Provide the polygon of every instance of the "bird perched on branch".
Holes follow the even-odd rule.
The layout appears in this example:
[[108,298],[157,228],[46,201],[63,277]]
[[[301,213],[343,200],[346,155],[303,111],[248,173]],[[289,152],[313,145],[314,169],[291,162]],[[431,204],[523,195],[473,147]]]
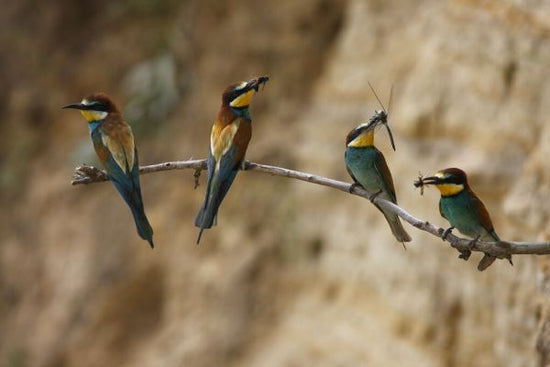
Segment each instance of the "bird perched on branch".
[[[500,241],[499,237],[495,231],[489,214],[484,204],[472,190],[469,186],[466,173],[460,169],[456,168],[448,168],[437,172],[434,176],[421,178],[415,182],[415,186],[420,187],[427,185],[433,185],[437,187],[442,195],[439,203],[440,215],[450,222],[451,227],[445,231],[442,237],[445,238],[454,228],[458,229],[461,233],[474,239],[471,244],[472,248],[478,239],[490,242]],[[478,265],[478,270],[483,271],[495,261],[496,257],[486,253]],[[469,252],[466,257],[460,256],[467,259],[469,255]]]
[[111,181],[130,208],[140,237],[148,241],[151,247],[154,247],[153,238],[153,230],[145,214],[140,187],[138,153],[134,142],[134,138],[130,127],[124,120],[113,101],[104,92],[87,96],[79,103],[75,103],[62,107],[79,110],[88,123],[89,130],[94,148]]
[[[378,195],[387,200],[397,204],[396,196],[392,177],[383,154],[374,146],[374,132],[376,127],[380,124],[385,125],[389,134],[392,145],[395,148],[392,135],[387,122],[387,112],[380,110],[375,113],[368,122],[358,126],[347,135],[346,142],[345,161],[347,170],[354,182],[373,194],[371,198],[371,202]],[[398,241],[402,243],[411,241],[411,238],[403,227],[398,215],[383,209],[375,204],[376,207],[382,212],[390,227],[393,234]]]
[[195,219],[195,226],[200,228],[197,240],[197,245],[200,241],[202,233],[205,228],[211,228],[216,220],[218,209],[234,180],[239,169],[244,168],[245,155],[251,136],[251,121],[249,107],[252,96],[257,92],[260,85],[266,83],[269,79],[266,75],[226,87],[222,97],[222,104],[212,127],[207,165],[208,176],[205,196],[202,206]]

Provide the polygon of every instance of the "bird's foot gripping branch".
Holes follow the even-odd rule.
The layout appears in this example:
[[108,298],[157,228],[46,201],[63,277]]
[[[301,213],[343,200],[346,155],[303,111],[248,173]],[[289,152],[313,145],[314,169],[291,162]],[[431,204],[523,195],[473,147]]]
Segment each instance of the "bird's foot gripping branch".
[[[550,242],[516,242],[504,241],[488,242],[479,240],[471,247],[472,243],[471,239],[460,238],[452,233],[448,233],[444,240],[461,253],[468,251],[482,252],[496,257],[500,259],[510,259],[512,255],[550,255]],[[324,177],[279,167],[260,164],[247,161],[245,165],[246,171],[253,171],[267,174],[271,176],[278,176],[295,179],[332,188],[350,194],[362,197],[368,200],[372,193],[365,190],[359,185],[354,185]],[[438,238],[444,233],[445,229],[434,225],[426,221],[418,219],[396,204],[379,197],[375,197],[372,202],[376,205],[396,214],[411,225],[422,231],[429,233]],[[139,173],[144,174],[172,170],[181,170],[185,169],[200,170],[206,169],[206,159],[198,160],[174,161],[139,167]],[[76,168],[72,181],[72,185],[89,184],[110,180],[103,171],[94,167],[84,165]]]

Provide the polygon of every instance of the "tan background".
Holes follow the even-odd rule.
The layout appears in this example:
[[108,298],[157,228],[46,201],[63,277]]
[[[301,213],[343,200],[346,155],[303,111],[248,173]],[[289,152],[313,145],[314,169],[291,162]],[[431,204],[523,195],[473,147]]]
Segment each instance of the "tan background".
[[390,118],[398,150],[393,153],[382,130],[376,138],[392,169],[400,204],[418,217],[446,226],[437,209],[438,192],[428,189],[422,197],[411,185],[419,171],[426,173],[457,165],[469,172],[471,183],[488,207],[500,237],[513,240],[550,240],[548,197],[550,193],[550,3],[545,0],[364,1],[310,0],[156,1],[59,0],[48,4],[31,1],[5,2],[0,13],[0,234],[0,366],[543,366],[550,361],[550,264],[546,257],[515,256],[513,268],[501,260],[484,273],[476,272],[477,253],[466,263],[442,241],[406,226],[414,239],[406,251],[394,241],[381,216],[367,201],[322,187],[254,173],[241,173],[222,207],[218,227],[205,233],[200,247],[193,245],[197,232],[191,223],[203,197],[204,184],[194,192],[192,170],[144,175],[142,182],[146,210],[155,230],[155,251],[136,235],[129,211],[110,184],[70,187],[73,166],[82,163],[96,164],[85,123],[75,111],[62,111],[59,107],[100,89],[114,96],[133,127],[143,164],[206,156],[209,130],[225,85],[265,73],[273,78],[253,102],[253,138],[247,158],[349,181],[343,165],[344,138],[348,131],[379,108],[366,83],[372,82],[385,102],[392,83],[396,89]]

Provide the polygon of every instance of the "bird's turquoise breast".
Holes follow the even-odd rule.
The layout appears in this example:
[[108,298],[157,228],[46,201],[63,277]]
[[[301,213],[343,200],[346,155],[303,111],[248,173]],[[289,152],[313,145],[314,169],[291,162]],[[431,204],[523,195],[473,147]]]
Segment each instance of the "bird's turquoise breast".
[[97,127],[99,127],[99,124],[98,124],[94,126],[90,126],[93,125],[90,122],[89,126],[90,132],[90,136],[95,149],[96,149],[96,153],[98,148],[101,149],[106,149],[106,148],[103,143],[102,139],[102,135],[101,130]]
[[117,166],[116,162],[114,160],[110,151],[105,145],[103,141],[102,132],[100,128],[98,128],[100,124],[98,124],[94,127],[90,126],[90,134],[93,146],[96,153],[100,161],[106,170],[109,175],[112,174],[113,168]]
[[231,107],[231,109],[235,115],[246,118],[246,119],[251,120],[249,107],[237,108],[235,108]]
[[89,124],[90,136],[94,144],[97,142],[101,142],[101,132],[97,127],[100,125],[98,124],[92,127],[91,124]]
[[90,132],[90,134],[92,134],[99,129],[96,129],[100,126],[103,121],[104,120],[98,120],[96,121],[92,121],[88,123],[88,127]]
[[367,190],[373,193],[384,189],[384,183],[380,181],[382,180],[376,169],[376,160],[381,158],[379,156],[381,153],[374,147],[369,147],[359,148],[349,147],[346,149],[345,160],[347,166],[357,181]]
[[441,197],[440,201],[441,211],[450,223],[464,235],[474,238],[480,235],[484,237],[490,234],[482,226],[478,217],[478,212],[474,210],[469,196],[467,191],[463,191],[457,195],[451,196]]

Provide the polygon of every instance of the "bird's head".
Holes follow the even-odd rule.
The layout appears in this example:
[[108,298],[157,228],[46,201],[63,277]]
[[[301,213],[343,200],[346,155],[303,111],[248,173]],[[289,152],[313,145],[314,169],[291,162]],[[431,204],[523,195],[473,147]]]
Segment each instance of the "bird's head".
[[393,135],[389,127],[387,117],[387,113],[382,110],[377,110],[374,115],[370,118],[368,122],[359,125],[355,128],[347,135],[346,142],[346,147],[364,147],[373,145],[374,133],[375,128],[380,125],[384,125],[387,129],[392,147],[395,151],[395,146],[394,142]]
[[103,120],[108,114],[114,112],[118,112],[116,105],[112,101],[106,94],[102,93],[97,93],[89,96],[85,98],[80,102],[67,105],[61,108],[67,108],[76,109],[80,110],[81,114],[88,122],[99,121]]
[[244,81],[240,83],[234,84],[227,87],[223,94],[222,99],[223,104],[228,106],[237,111],[242,110],[246,110],[249,106],[252,97],[254,93],[258,91],[260,85],[266,83],[270,78],[266,76],[262,76],[260,77],[251,79],[248,81]]
[[416,186],[432,185],[436,186],[439,190],[442,196],[450,196],[455,195],[463,191],[468,185],[466,173],[460,169],[456,168],[447,168],[439,171],[433,176],[426,177],[419,180]]

